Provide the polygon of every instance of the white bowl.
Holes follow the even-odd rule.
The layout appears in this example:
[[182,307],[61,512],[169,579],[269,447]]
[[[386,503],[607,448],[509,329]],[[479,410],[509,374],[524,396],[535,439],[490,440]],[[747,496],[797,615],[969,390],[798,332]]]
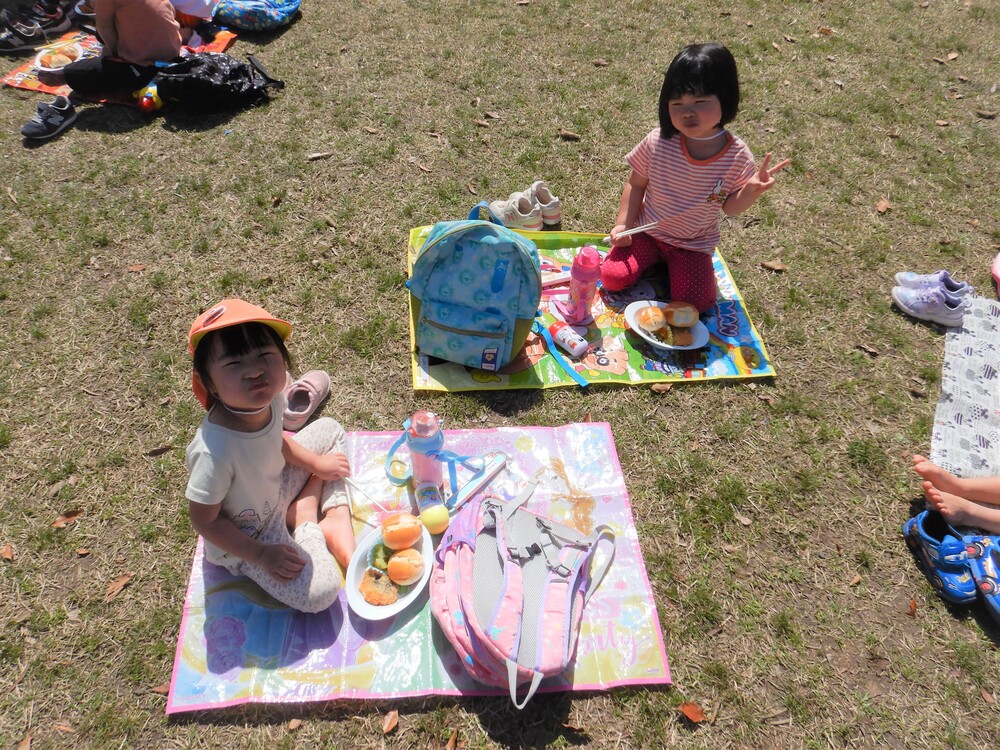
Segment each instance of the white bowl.
[[85,0],[81,0],[74,6],[74,12],[79,15],[83,17],[92,18],[96,15],[93,11],[89,13],[82,10]]
[[373,548],[381,541],[381,531],[376,529],[368,533],[360,540],[349,564],[345,578],[346,594],[349,607],[357,616],[370,621],[378,621],[390,618],[400,613],[420,596],[429,581],[433,560],[433,544],[429,532],[424,527],[420,540],[412,547],[421,552],[424,562],[424,569],[420,580],[414,584],[402,588],[401,594],[395,603],[383,606],[373,605],[367,602],[360,593],[359,586],[366,571],[370,565]]
[[36,55],[34,61],[34,68],[38,70],[49,71],[61,70],[66,66],[48,67],[42,63],[42,58],[47,55],[58,52],[69,51],[76,55],[72,61],[76,61],[82,58],[84,52],[82,47],[77,42],[56,47],[49,47],[41,49]]
[[629,304],[624,311],[626,321],[633,332],[655,348],[663,350],[692,350],[705,347],[709,341],[709,332],[706,326],[699,320],[691,329],[693,340],[691,344],[682,346],[668,345],[662,342],[645,332],[638,323],[637,317],[640,310],[649,307],[658,307],[662,309],[666,308],[668,303],[659,301],[641,300]]

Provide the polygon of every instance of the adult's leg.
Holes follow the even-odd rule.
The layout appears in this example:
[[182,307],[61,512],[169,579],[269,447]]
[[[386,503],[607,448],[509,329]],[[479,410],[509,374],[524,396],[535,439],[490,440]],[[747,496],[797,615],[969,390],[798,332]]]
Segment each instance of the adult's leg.
[[664,245],[668,269],[671,300],[685,302],[695,306],[701,314],[709,309],[717,302],[718,291],[712,256],[707,253],[686,250],[668,245]]

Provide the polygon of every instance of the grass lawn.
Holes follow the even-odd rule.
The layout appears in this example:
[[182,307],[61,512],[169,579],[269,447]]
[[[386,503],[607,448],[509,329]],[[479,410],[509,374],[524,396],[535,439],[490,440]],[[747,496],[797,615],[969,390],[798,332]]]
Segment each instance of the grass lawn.
[[[129,108],[83,104],[76,125],[52,142],[25,144],[17,133],[42,97],[10,88],[0,92],[3,185],[0,191],[0,630],[0,747],[382,748],[488,748],[643,747],[726,748],[995,747],[1000,633],[982,609],[944,606],[920,572],[898,533],[920,494],[908,454],[928,449],[943,353],[942,329],[906,318],[889,305],[894,272],[946,269],[992,296],[989,267],[1000,246],[1000,213],[997,208],[1000,8],[993,0],[739,0],[727,3],[574,0],[305,2],[301,19],[277,34],[241,36],[231,54],[254,52],[286,88],[267,106],[229,115],[200,116],[169,109],[152,118]],[[505,699],[427,700],[277,709],[254,708],[167,720],[161,687],[169,678],[195,537],[186,516],[184,450],[202,415],[190,392],[185,332],[199,310],[228,295],[244,296],[296,324],[291,350],[299,369],[329,370],[334,390],[325,410],[351,430],[395,430],[415,408],[433,408],[455,428],[607,420],[613,429],[665,635],[674,688],[538,697],[521,713]],[[463,216],[477,199],[498,199],[543,177],[563,200],[564,229],[609,231],[626,174],[623,157],[654,124],[663,70],[681,45],[714,39],[727,43],[739,62],[744,100],[732,128],[755,151],[793,159],[774,189],[746,214],[723,222],[721,247],[779,373],[772,382],[679,384],[663,394],[646,388],[428,395],[410,389],[403,261],[408,228]],[[696,702],[711,720],[691,725],[676,708]],[[383,736],[383,715],[398,709],[398,728]],[[68,509],[82,513],[62,529],[52,522]],[[108,598],[108,585],[128,573],[128,587]],[[777,258],[788,267],[779,274],[760,265]],[[29,55],[3,59],[11,70]]]

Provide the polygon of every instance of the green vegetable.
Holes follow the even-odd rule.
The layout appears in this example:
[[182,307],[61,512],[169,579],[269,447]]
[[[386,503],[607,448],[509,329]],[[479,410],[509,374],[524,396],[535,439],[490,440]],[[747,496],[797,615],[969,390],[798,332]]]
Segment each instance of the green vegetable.
[[382,543],[378,543],[373,549],[372,558],[372,565],[380,570],[385,571],[388,565],[388,560],[393,551],[386,547]]

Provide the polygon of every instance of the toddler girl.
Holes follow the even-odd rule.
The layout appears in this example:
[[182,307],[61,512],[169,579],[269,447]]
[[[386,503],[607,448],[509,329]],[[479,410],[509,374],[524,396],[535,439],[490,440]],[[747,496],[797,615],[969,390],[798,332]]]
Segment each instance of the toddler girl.
[[[602,265],[602,285],[609,291],[620,291],[635,284],[646,270],[659,261],[666,263],[672,300],[690,303],[703,313],[715,303],[717,293],[712,254],[719,240],[719,210],[733,217],[749,207],[774,184],[773,175],[789,164],[789,159],[769,168],[771,156],[768,152],[758,170],[748,146],[722,127],[736,117],[740,97],[736,62],[727,48],[717,43],[688,45],[674,59],[666,72],[659,99],[659,127],[654,129],[625,157],[632,171],[622,193],[616,225],[610,234],[612,249]],[[632,236],[619,237],[625,229],[655,222],[656,227]]]
[[317,420],[294,435],[283,433],[282,425],[289,358],[284,342],[291,333],[291,324],[270,315],[266,310],[238,299],[224,300],[198,317],[189,331],[189,350],[193,358],[192,389],[208,412],[185,454],[190,476],[186,494],[192,527],[204,537],[207,560],[250,578],[276,599],[300,611],[319,612],[329,608],[337,597],[342,577],[337,562],[346,567],[356,546],[343,479],[351,473],[343,449],[345,433],[337,421],[327,418]]

